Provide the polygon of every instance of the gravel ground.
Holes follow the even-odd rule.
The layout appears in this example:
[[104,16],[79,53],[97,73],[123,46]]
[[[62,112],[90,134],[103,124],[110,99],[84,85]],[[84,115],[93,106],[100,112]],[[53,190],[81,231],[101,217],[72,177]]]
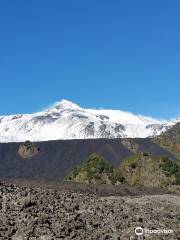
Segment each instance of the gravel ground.
[[[41,184],[30,183],[21,184],[15,183],[0,183],[0,240],[10,239],[15,240],[57,240],[63,239],[88,240],[100,240],[111,239],[115,240],[152,239],[167,239],[169,240],[180,239],[180,196],[166,193],[157,194],[157,190],[152,194],[149,192],[141,192],[130,189],[118,194],[102,194],[96,193],[85,191],[86,187],[80,186],[76,192],[74,187],[71,189],[66,186],[62,188],[63,184],[57,185],[50,184],[45,186]],[[174,232],[168,234],[162,233],[153,233],[149,234],[145,233],[148,229],[171,230]],[[137,236],[134,231],[136,227],[142,227],[144,232],[142,236]],[[91,189],[90,185],[88,188]]]

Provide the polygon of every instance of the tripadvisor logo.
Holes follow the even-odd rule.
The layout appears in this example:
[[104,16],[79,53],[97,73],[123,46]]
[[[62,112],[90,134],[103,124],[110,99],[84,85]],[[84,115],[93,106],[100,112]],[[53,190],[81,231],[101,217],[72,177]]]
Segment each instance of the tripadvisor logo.
[[171,229],[152,229],[154,230],[145,228],[143,229],[142,227],[138,227],[136,228],[135,229],[135,234],[138,236],[145,234],[149,234],[147,235],[152,234],[172,234],[173,232],[173,230]]
[[136,228],[135,229],[135,234],[138,236],[143,234],[143,228],[139,227],[138,227]]

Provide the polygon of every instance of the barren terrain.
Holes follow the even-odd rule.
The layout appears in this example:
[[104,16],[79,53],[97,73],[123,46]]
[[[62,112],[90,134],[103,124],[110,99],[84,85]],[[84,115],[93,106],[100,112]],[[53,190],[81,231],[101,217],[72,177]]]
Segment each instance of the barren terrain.
[[[139,189],[126,186],[117,187],[107,186],[86,185],[69,183],[43,183],[15,181],[17,182],[1,182],[0,189],[0,239],[25,240],[33,240],[37,239],[50,240],[71,239],[80,240],[123,239],[121,240],[136,239],[163,239],[174,240],[180,239],[180,196],[173,194],[160,191],[157,189]],[[144,234],[138,237],[135,235],[134,228],[139,227],[150,229],[168,229],[173,230],[173,233],[167,234]]]

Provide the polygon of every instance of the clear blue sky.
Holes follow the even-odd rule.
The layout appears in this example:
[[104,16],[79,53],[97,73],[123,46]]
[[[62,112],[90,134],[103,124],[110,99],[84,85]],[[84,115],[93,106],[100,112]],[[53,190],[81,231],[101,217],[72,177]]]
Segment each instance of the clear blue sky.
[[141,0],[86,0],[33,0],[29,1],[19,0],[0,1],[0,115],[18,113],[28,113],[40,110],[50,104],[61,99],[68,99],[84,107],[99,107],[125,110],[161,118],[168,118],[180,116],[180,4],[180,0],[153,0],[149,1]]

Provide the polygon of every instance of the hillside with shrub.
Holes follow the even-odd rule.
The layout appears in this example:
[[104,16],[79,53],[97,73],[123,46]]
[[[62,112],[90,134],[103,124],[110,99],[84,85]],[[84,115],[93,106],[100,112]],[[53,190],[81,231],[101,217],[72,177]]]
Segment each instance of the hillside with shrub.
[[153,156],[146,153],[140,152],[126,159],[117,167],[113,167],[113,165],[101,156],[96,154],[90,155],[85,162],[72,169],[68,175],[65,179],[72,181],[86,183],[100,183],[116,185],[124,183],[128,184],[132,186],[140,186],[147,187],[162,188],[171,191],[180,191],[180,163],[170,160],[166,157]]
[[133,156],[129,158],[125,159],[119,167],[118,170],[121,171],[123,176],[128,184],[134,186],[155,187],[167,189],[171,191],[180,189],[180,164],[165,157],[163,157],[153,156],[146,153],[138,153]]
[[172,154],[174,154],[176,158],[180,160],[180,122],[179,122],[171,128],[166,132],[162,134],[155,138],[154,137],[154,141],[157,145],[158,144],[166,150],[167,150]]
[[89,156],[84,163],[81,164],[72,169],[69,174],[65,179],[68,180],[85,183],[98,183],[103,184],[101,183],[108,184],[114,184],[120,182],[124,182],[124,179],[120,171],[113,167],[113,165],[103,157],[100,155],[94,153]]

